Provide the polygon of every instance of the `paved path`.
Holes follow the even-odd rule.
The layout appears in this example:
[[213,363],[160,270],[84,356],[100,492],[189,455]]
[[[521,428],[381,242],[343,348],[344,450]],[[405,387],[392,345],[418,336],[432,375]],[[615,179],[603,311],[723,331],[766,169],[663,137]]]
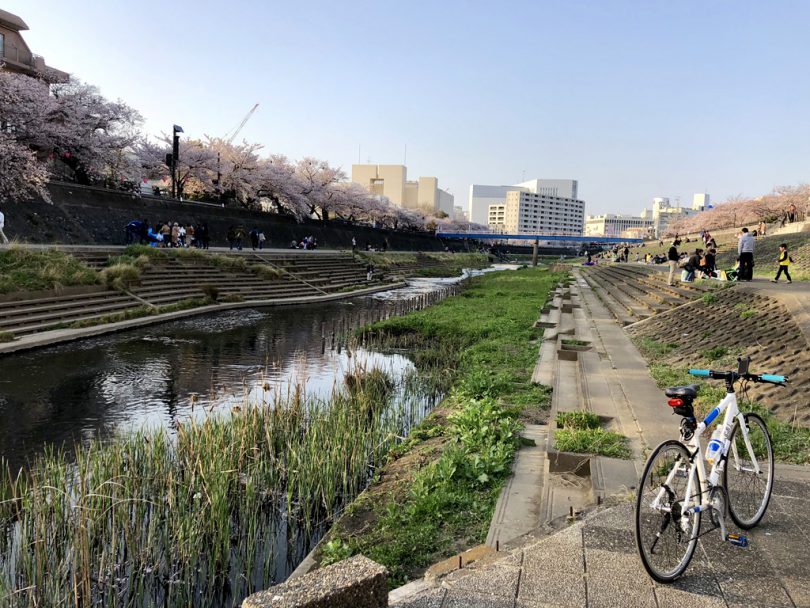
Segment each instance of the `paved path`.
[[789,467],[778,467],[772,502],[762,524],[749,534],[750,547],[742,549],[721,541],[717,531],[704,536],[685,575],[672,585],[654,584],[645,572],[637,554],[633,536],[633,505],[628,503],[604,509],[554,535],[538,541],[528,539],[525,545],[504,554],[498,561],[457,571],[445,578],[440,587],[427,590],[406,601],[392,605],[402,608],[435,608],[478,607],[483,608],[624,607],[665,608],[683,606],[694,608],[786,608],[810,606],[810,476],[806,470]]

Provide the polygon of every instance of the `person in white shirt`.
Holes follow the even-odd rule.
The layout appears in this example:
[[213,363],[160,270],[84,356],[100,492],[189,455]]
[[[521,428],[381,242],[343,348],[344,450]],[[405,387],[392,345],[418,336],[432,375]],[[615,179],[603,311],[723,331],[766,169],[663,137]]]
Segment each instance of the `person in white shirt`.
[[755,240],[753,236],[749,233],[748,228],[743,227],[738,244],[739,266],[738,281],[752,281],[754,261],[754,250]]
[[9,243],[9,241],[5,234],[3,230],[4,228],[5,217],[2,211],[0,211],[0,239],[2,239],[2,243],[7,244]]

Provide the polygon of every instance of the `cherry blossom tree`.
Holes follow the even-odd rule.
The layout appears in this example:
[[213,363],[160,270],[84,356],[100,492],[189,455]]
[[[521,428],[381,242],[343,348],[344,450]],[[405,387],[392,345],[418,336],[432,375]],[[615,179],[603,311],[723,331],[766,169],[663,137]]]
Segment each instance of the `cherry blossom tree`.
[[0,130],[0,203],[12,200],[18,201],[39,197],[51,202],[45,187],[47,181],[47,172],[43,164],[37,162],[35,154],[27,147],[21,144],[8,134]]
[[137,128],[141,121],[140,115],[121,101],[111,102],[102,97],[95,88],[76,80],[50,86],[44,81],[24,75],[0,71],[0,129],[9,135],[19,144],[29,148],[41,162],[60,162],[69,168],[79,182],[87,183],[93,180],[132,178],[137,168],[132,161],[134,157],[127,152],[139,136]]

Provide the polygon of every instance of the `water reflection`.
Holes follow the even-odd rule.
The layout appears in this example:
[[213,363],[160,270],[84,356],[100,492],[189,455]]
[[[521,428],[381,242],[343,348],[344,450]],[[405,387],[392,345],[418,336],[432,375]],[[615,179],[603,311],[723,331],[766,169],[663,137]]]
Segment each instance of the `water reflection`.
[[411,365],[403,355],[377,353],[361,349],[355,352],[346,352],[343,340],[357,326],[404,310],[403,302],[448,288],[454,280],[416,280],[407,288],[345,301],[302,307],[233,311],[174,322],[0,358],[0,448],[4,457],[17,467],[48,445],[70,448],[75,441],[99,436],[108,437],[118,429],[165,426],[170,428],[190,416],[202,416],[211,411],[224,411],[243,402],[246,394],[258,400],[269,401],[272,394],[287,391],[295,382],[306,381],[308,390],[324,397],[352,365],[377,366],[399,374]]

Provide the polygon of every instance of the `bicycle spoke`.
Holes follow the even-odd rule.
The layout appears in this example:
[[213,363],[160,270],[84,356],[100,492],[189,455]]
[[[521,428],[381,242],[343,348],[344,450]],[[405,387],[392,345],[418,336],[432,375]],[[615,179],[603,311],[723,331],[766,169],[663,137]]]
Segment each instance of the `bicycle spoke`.
[[743,429],[736,422],[730,436],[731,445],[725,470],[725,483],[729,499],[729,511],[735,523],[743,529],[747,529],[756,525],[763,517],[770,498],[773,480],[773,454],[771,442],[765,423],[760,417],[754,414],[746,414],[750,451],[747,445]]
[[667,582],[679,576],[686,567],[693,553],[700,524],[700,514],[692,512],[684,517],[680,516],[691,499],[686,495],[690,474],[693,479],[694,492],[700,492],[696,473],[692,470],[688,452],[682,444],[672,441],[660,445],[647,462],[640,486],[636,509],[636,531],[637,543],[642,560],[649,573],[657,580]]

